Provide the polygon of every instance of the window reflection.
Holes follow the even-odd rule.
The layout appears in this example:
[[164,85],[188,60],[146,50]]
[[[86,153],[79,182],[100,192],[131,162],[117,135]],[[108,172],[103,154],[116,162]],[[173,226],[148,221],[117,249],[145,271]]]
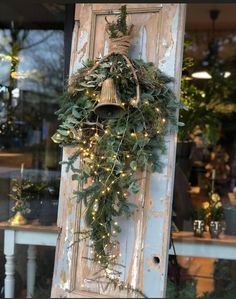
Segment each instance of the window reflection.
[[56,118],[54,113],[57,109],[58,99],[63,89],[63,31],[49,30],[17,30],[12,23],[11,29],[0,30],[0,67],[1,71],[0,80],[0,149],[0,170],[2,175],[12,177],[16,177],[19,173],[18,169],[24,164],[24,177],[33,180],[43,180],[47,181],[58,176],[58,162],[60,154],[57,147],[51,140],[51,136],[56,127]]

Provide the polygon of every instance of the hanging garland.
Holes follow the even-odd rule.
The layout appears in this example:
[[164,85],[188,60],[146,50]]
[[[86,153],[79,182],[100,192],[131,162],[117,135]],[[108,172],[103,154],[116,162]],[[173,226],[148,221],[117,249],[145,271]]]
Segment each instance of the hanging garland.
[[[59,128],[52,138],[54,142],[64,145],[74,145],[77,149],[73,155],[61,163],[66,165],[67,171],[73,170],[72,180],[77,180],[82,187],[75,191],[78,202],[83,202],[86,210],[85,217],[87,231],[80,232],[81,239],[90,238],[92,246],[93,260],[98,263],[105,272],[108,279],[121,289],[125,288],[129,291],[135,291],[143,295],[140,291],[132,288],[132,286],[119,280],[119,274],[115,269],[118,257],[116,252],[117,244],[116,236],[121,230],[117,220],[121,215],[130,217],[135,206],[129,202],[129,194],[139,192],[140,187],[135,175],[137,170],[144,171],[146,166],[150,164],[152,172],[162,171],[161,155],[166,151],[164,138],[168,130],[176,129],[177,125],[176,114],[176,109],[183,107],[167,84],[173,81],[151,63],[147,63],[141,60],[127,58],[124,45],[131,39],[128,35],[132,27],[126,26],[126,7],[122,6],[120,15],[116,23],[108,23],[107,30],[111,38],[124,39],[123,43],[118,42],[122,49],[121,51],[113,44],[112,51],[109,55],[99,60],[89,61],[76,73],[72,76],[70,84],[62,99],[60,108],[57,112],[60,123]],[[104,117],[108,107],[119,111],[115,118]],[[80,157],[82,167],[79,169],[75,168],[74,163]],[[115,103],[104,103],[107,98],[113,99]],[[100,112],[98,108],[102,109],[102,118]]]

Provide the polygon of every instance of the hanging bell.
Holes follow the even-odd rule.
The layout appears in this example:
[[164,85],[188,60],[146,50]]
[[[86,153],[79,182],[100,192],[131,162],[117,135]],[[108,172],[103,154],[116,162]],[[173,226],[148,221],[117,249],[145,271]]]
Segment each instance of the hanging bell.
[[104,118],[118,118],[124,110],[124,107],[123,107],[119,98],[117,94],[114,82],[112,78],[108,78],[103,82],[101,91],[100,100],[100,101],[95,108],[94,111],[99,117]]

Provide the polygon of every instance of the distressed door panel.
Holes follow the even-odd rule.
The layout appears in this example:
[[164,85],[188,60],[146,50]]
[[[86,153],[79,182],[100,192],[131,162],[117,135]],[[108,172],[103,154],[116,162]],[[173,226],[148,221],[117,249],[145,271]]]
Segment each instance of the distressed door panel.
[[[172,198],[176,135],[166,136],[167,154],[161,158],[165,166],[162,173],[152,174],[148,171],[136,174],[140,178],[141,190],[138,194],[130,196],[129,200],[138,205],[130,219],[120,218],[119,222],[123,231],[118,236],[119,248],[115,249],[121,253],[120,262],[121,279],[142,290],[149,297],[164,297],[167,267]],[[64,296],[77,298],[82,297],[107,298],[129,297],[136,296],[123,291],[115,290],[112,286],[107,284],[104,276],[98,279],[97,266],[90,260],[91,254],[88,241],[76,242],[78,235],[75,233],[84,228],[83,215],[83,207],[76,204],[75,199],[71,199],[72,185],[70,174],[66,174],[62,167],[62,176],[60,198],[60,218],[59,223],[62,228],[62,233],[57,245],[52,293],[52,297]],[[132,45],[129,52],[131,58],[141,58],[146,61],[151,61],[169,75],[177,79],[173,87],[178,94],[181,68],[185,14],[185,4],[159,4],[127,4],[128,17],[127,18],[128,24],[134,24]],[[101,57],[108,53],[108,37],[105,31],[105,15],[111,22],[117,14],[121,4],[77,4],[75,16],[76,21],[73,36],[71,66],[71,73],[75,72],[89,58]],[[71,148],[64,148],[64,158],[66,159],[72,150]],[[154,257],[158,257],[160,262],[157,264]]]

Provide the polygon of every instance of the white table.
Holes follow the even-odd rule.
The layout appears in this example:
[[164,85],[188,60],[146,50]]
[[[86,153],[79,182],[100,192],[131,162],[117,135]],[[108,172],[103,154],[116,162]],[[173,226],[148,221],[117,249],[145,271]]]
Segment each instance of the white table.
[[[204,233],[202,238],[195,237],[192,232],[181,231],[179,232],[174,232],[172,236],[176,253],[176,255],[184,256],[203,257],[213,258],[220,259],[225,259],[236,260],[236,236],[230,236],[222,234],[220,235],[219,239],[211,239],[209,233]],[[171,246],[169,254],[174,254],[173,246],[172,248]]]
[[42,226],[35,224],[30,224],[19,226],[15,226],[11,225],[7,222],[0,222],[0,229],[4,229],[4,252],[6,260],[5,269],[5,280],[4,284],[5,294],[5,298],[14,298],[15,278],[14,280],[15,266],[14,260],[15,250],[15,244],[21,244],[28,245],[27,258],[27,298],[32,298],[34,290],[36,269],[36,245],[47,246],[56,246],[56,243],[59,231],[57,226]]

